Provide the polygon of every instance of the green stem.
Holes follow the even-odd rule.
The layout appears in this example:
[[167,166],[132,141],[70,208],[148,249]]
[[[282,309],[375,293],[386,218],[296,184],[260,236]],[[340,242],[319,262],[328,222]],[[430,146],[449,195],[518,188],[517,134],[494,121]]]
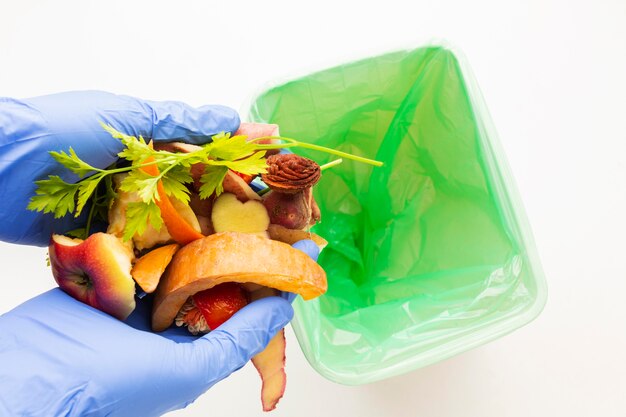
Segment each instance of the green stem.
[[85,240],[89,235],[90,229],[96,205],[97,205],[96,201],[98,197],[98,191],[97,186],[93,194],[93,199],[91,207],[88,215],[87,222],[85,228]]
[[285,144],[268,145],[260,144],[257,145],[258,149],[262,150],[279,149],[294,147],[300,147],[319,151],[364,163],[376,166],[382,166],[383,162],[378,161],[358,156],[326,147],[299,141],[295,139],[279,136],[266,136],[255,139],[253,141],[272,139],[276,139],[290,142]]
[[[108,170],[101,171],[106,175],[124,172],[130,171],[135,169],[153,165],[164,162],[180,160],[185,158],[173,157],[168,158],[163,158],[163,159],[137,165],[133,165],[126,167],[119,168]],[[185,155],[191,155],[190,153]]]
[[174,164],[172,164],[160,172],[157,178],[159,179],[163,178],[166,173],[174,167],[177,166]]
[[339,158],[339,159],[332,161],[320,166],[320,170],[323,171],[334,166],[341,164],[343,161],[343,159]]
[[[174,157],[170,157],[159,160],[155,160],[151,162],[143,163],[139,165],[131,165],[126,167],[111,169],[105,169],[93,168],[93,170],[97,172],[103,176],[117,173],[126,172],[134,169],[143,167],[153,165],[164,162],[180,160],[180,159],[186,159],[175,156]],[[185,154],[186,156],[191,154]],[[93,176],[98,175],[97,173]]]

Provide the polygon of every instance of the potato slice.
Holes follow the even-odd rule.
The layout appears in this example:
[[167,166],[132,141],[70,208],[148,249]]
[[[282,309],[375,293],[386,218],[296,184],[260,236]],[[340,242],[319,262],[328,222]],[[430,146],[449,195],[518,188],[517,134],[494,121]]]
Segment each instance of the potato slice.
[[230,231],[234,232],[255,233],[266,232],[270,223],[269,217],[264,205],[260,201],[254,200],[249,200],[244,203],[239,200],[234,194],[228,193],[223,193],[214,201],[211,217],[212,224],[215,232],[226,232]]

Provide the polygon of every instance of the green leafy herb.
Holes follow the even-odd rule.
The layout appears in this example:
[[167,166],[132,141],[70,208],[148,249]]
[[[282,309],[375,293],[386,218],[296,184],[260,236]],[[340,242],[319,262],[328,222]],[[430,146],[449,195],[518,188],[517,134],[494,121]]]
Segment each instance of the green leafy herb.
[[258,150],[258,146],[253,142],[248,142],[246,136],[240,135],[230,137],[230,135],[222,133],[213,137],[213,141],[210,152],[210,156],[217,160],[232,161],[236,161],[248,157]]
[[265,159],[264,152],[256,152],[245,159],[235,160],[236,161],[218,160],[211,160],[207,163],[210,165],[227,167],[227,168],[240,173],[250,175],[254,175],[266,172],[267,165]]
[[136,137],[124,134],[118,131],[111,126],[103,123],[101,125],[113,138],[120,139],[125,148],[117,155],[121,158],[133,162],[141,162],[148,158],[153,152],[150,146],[145,141],[141,135],[138,139]]
[[188,168],[182,164],[173,167],[162,179],[163,185],[167,195],[175,198],[186,203],[188,203],[190,199],[190,194],[189,189],[184,185],[193,183],[193,179]]
[[[54,214],[56,219],[72,212],[77,218],[86,206],[91,202],[86,228],[72,231],[74,235],[86,238],[90,230],[92,220],[95,215],[105,219],[110,202],[117,196],[110,177],[114,174],[127,173],[120,185],[120,191],[138,194],[140,201],[128,204],[123,238],[127,240],[144,232],[149,224],[158,230],[162,227],[163,222],[158,204],[160,183],[167,195],[186,203],[191,199],[187,185],[193,183],[191,168],[194,164],[203,164],[205,168],[200,180],[200,198],[207,198],[214,194],[218,195],[223,192],[223,181],[229,169],[247,175],[258,175],[266,172],[265,150],[300,146],[379,166],[383,163],[320,146],[300,142],[294,139],[279,137],[265,137],[248,141],[246,136],[223,133],[213,136],[212,141],[189,153],[176,153],[156,150],[140,136],[139,138],[119,132],[109,125],[102,124],[104,129],[122,142],[124,148],[117,156],[129,162],[129,166],[100,169],[82,161],[71,146],[68,151],[50,152],[54,159],[82,179],[77,183],[66,182],[61,177],[52,175],[44,180],[36,181],[37,189],[28,206],[29,210]],[[288,143],[272,144],[259,144],[260,139],[279,139]],[[143,170],[149,166],[156,166],[158,174],[153,176]]]
[[136,234],[141,234],[145,232],[148,224],[151,224],[157,231],[161,228],[163,223],[158,206],[153,202],[148,203],[140,202],[133,202],[128,204],[126,211],[126,222],[123,237],[124,240],[129,240]]
[[49,176],[49,179],[34,182],[38,187],[36,190],[36,195],[32,197],[27,207],[29,210],[40,211],[46,213],[53,213],[55,218],[60,218],[74,211],[75,207],[76,195],[81,184],[73,184],[65,182],[58,176]]
[[84,181],[79,183],[77,203],[76,208],[76,213],[81,213],[88,200],[94,192],[99,184],[102,177],[100,177],[90,181]]
[[50,152],[51,156],[58,162],[76,174],[81,178],[95,171],[98,171],[98,169],[93,167],[80,159],[77,155],[71,146],[69,149],[69,154],[63,151],[59,152]]
[[160,178],[151,175],[142,170],[138,169],[137,170],[129,171],[128,175],[123,179],[120,185],[120,190],[129,193],[136,192],[142,201],[147,204],[154,202],[157,197],[158,192],[157,187]]
[[201,177],[202,184],[200,188],[200,198],[204,199],[209,197],[213,194],[220,195],[223,191],[223,181],[228,171],[228,167],[222,166],[212,165],[205,167],[204,173]]

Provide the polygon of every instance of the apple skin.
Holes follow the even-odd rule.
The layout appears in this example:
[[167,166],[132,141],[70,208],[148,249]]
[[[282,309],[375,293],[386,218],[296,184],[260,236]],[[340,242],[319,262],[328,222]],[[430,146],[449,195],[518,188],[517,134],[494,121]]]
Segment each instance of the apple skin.
[[109,314],[121,320],[126,319],[135,308],[135,284],[130,273],[132,265],[133,254],[131,249],[122,243],[120,239],[112,235],[104,233],[95,233],[85,240],[75,239],[60,235],[53,235],[49,251],[50,262],[55,280],[61,289],[77,300]]
[[262,380],[261,398],[263,411],[267,412],[275,409],[277,404],[284,394],[286,386],[285,359],[285,349],[286,345],[284,329],[281,329],[270,341],[265,349],[252,358],[252,362],[259,374]]
[[[286,343],[284,328],[277,332],[275,336],[269,342],[265,349],[253,357],[251,361],[257,370],[262,380],[261,399],[263,410],[266,412],[274,410],[279,401],[284,395],[287,380],[285,371]],[[262,298],[279,295],[277,289],[266,287],[260,287],[250,293],[250,300],[254,301]]]

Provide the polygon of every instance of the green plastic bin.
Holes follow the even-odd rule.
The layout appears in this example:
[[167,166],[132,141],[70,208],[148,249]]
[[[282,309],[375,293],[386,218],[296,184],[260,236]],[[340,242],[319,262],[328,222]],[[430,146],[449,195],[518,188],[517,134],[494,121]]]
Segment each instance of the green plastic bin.
[[[250,120],[279,124],[282,135],[384,161],[382,169],[350,161],[325,171],[314,193],[323,217],[314,230],[330,242],[318,260],[328,274],[329,288],[325,295],[310,302],[296,301],[293,327],[302,350],[313,367],[326,378],[344,384],[362,384],[401,374],[442,360],[502,336],[534,319],[543,308],[548,293],[527,220],[480,94],[470,72],[457,53],[439,45],[411,50],[395,52],[327,69],[268,89],[255,98],[250,110]],[[335,158],[318,152],[299,149],[295,151],[323,164]]]

